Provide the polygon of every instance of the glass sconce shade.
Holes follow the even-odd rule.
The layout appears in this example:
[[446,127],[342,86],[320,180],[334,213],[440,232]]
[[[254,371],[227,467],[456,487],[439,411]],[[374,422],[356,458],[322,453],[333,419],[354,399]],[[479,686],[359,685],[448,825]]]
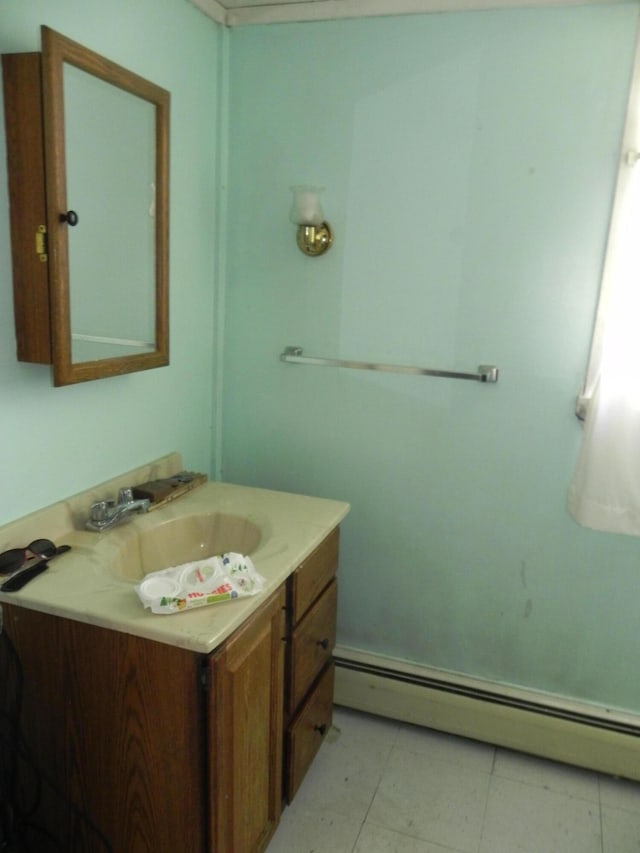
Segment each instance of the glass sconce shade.
[[319,196],[323,188],[306,185],[299,185],[290,188],[293,194],[293,201],[290,213],[290,221],[297,225],[314,226],[322,225],[324,218]]

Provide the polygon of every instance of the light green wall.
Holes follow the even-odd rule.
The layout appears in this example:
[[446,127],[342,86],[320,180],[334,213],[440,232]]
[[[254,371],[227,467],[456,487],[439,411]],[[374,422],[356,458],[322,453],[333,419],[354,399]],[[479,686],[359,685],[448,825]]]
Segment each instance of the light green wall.
[[[640,711],[638,603],[640,588],[640,541],[582,530],[570,518],[564,504],[581,432],[572,410],[586,361],[629,83],[638,12],[635,4],[435,15],[233,29],[231,33],[228,250],[223,407],[224,479],[346,499],[353,504],[344,528],[340,581],[339,642],[463,673]],[[302,345],[308,354],[466,370],[488,361],[502,369],[498,386],[279,364],[278,355],[287,344]],[[325,214],[335,229],[335,247],[324,258],[309,260],[297,251],[288,214],[290,185],[307,182],[325,185]]]
[[[581,530],[566,515],[566,491],[581,433],[572,411],[588,348],[637,22],[637,5],[454,14],[235,29],[229,36],[184,0],[115,0],[108,5],[80,0],[3,0],[0,51],[37,50],[43,22],[167,88],[172,94],[171,181],[171,364],[168,368],[54,390],[48,368],[15,362],[3,130],[0,141],[0,524],[175,448],[182,451],[188,466],[213,472],[223,419],[224,479],[343,498],[354,505],[345,525],[341,574],[340,642],[448,669],[640,711],[634,664],[640,652],[636,618],[640,552],[638,540]],[[472,369],[484,360],[501,366],[498,386],[285,366],[276,358],[286,344],[300,344],[311,354]],[[297,251],[288,217],[289,185],[310,181],[326,185],[325,208],[336,233],[336,245],[324,259],[308,260]],[[219,216],[228,206],[227,241],[218,242]],[[229,47],[231,89],[220,88]],[[228,181],[220,179],[218,163],[229,157]],[[217,297],[213,284],[219,271],[227,285]],[[224,352],[225,389],[217,387]],[[227,102],[231,129],[224,140]]]
[[[0,524],[176,449],[183,452],[186,466],[210,472],[214,415],[212,366],[214,358],[214,270],[216,246],[218,115],[222,30],[185,0],[116,0],[106,3],[95,0],[3,0],[0,16],[0,53],[40,50],[40,25],[44,23],[171,91],[170,290],[171,332],[171,362],[170,367],[54,390],[48,368],[15,361],[4,124],[0,131],[0,472]],[[104,239],[109,242],[110,230],[106,222]]]

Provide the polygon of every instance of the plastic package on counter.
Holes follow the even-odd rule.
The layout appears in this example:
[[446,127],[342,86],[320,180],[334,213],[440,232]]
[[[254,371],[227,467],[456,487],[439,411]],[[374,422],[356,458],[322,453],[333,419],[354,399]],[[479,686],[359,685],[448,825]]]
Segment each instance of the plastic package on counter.
[[265,580],[256,570],[250,558],[240,554],[232,552],[150,573],[145,576],[135,589],[144,607],[157,614],[170,614],[246,596],[254,595],[263,590]]

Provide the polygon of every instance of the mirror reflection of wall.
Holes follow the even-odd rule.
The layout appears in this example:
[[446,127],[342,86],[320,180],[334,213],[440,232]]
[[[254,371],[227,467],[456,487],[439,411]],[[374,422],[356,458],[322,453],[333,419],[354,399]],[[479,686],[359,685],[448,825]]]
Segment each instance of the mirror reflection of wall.
[[[155,344],[155,112],[154,105],[65,62],[63,75],[68,206],[78,213],[78,225],[69,229],[69,271],[72,339],[72,359],[73,363],[155,350]],[[110,240],[104,240],[104,222],[109,222]]]
[[3,86],[11,205],[11,235],[14,290],[14,312],[18,360],[53,366],[53,384],[60,386],[165,366],[169,363],[169,135],[170,92],[48,28],[42,26],[42,53],[2,54]]

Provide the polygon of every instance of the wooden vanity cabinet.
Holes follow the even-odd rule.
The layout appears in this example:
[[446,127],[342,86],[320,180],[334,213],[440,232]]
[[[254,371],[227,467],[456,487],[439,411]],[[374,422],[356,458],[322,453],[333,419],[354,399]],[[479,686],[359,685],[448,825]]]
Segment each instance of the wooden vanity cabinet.
[[[19,722],[31,759],[43,781],[39,796],[34,787],[35,777],[24,762],[19,769],[27,803],[40,802],[31,823],[45,827],[55,841],[35,835],[39,852],[111,853],[253,853],[264,849],[278,822],[281,807],[282,733],[285,592],[283,586],[210,657],[100,627],[3,604],[4,629],[20,659],[25,684]],[[0,643],[1,654],[10,656],[7,645]]]
[[288,632],[285,703],[285,772],[283,793],[286,802],[291,802],[332,723],[334,684],[334,669],[332,655],[336,639],[337,582],[335,577],[338,565],[339,539],[339,528],[336,528],[293,573],[288,582],[288,601],[287,606]]
[[[259,853],[265,849],[279,821],[283,798],[290,802],[330,726],[332,716],[338,529],[328,536],[281,587],[209,656],[104,628],[3,603],[0,642],[0,675],[4,680],[0,704],[3,721],[18,719],[30,760],[19,764],[19,777],[25,803],[38,803],[32,822],[48,829],[56,843],[38,836],[32,847],[42,853],[106,853]],[[43,786],[38,795],[31,766],[36,767]]]

